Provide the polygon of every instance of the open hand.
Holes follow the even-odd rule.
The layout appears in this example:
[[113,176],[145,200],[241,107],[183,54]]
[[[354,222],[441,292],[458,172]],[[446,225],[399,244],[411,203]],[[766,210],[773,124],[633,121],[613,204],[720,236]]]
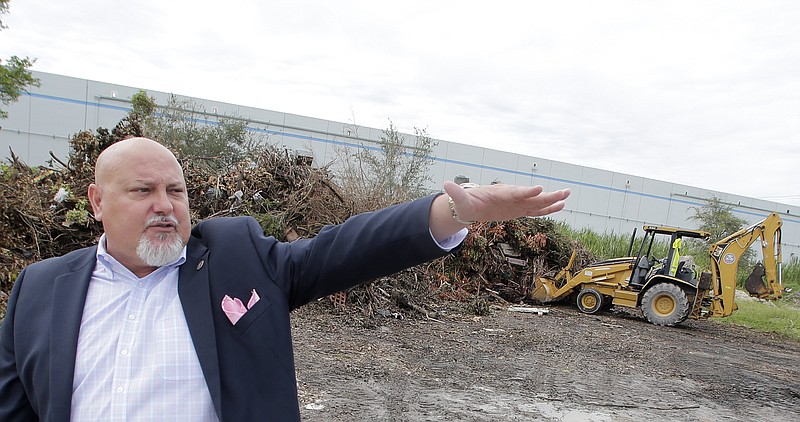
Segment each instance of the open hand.
[[543,192],[542,186],[535,186],[531,187],[501,184],[482,186],[466,189],[453,182],[448,181],[444,182],[444,190],[452,199],[459,218],[464,221],[503,221],[525,216],[533,217],[544,216],[563,209],[565,205],[564,200],[570,195],[570,190],[566,189],[550,192]]

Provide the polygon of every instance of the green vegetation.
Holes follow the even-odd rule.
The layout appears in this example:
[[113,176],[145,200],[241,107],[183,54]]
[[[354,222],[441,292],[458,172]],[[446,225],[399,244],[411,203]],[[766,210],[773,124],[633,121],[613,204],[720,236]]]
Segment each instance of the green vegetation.
[[784,290],[784,297],[776,303],[764,303],[756,301],[747,301],[741,300],[737,301],[738,309],[730,317],[722,319],[721,321],[749,327],[760,331],[777,333],[781,335],[800,340],[800,261],[795,259],[783,266],[782,275]]
[[128,118],[137,122],[142,128],[142,136],[157,140],[173,150],[182,158],[195,160],[217,170],[225,170],[236,166],[261,153],[266,140],[247,130],[247,120],[233,116],[220,116],[213,113],[207,113],[204,107],[190,100],[181,100],[172,94],[167,104],[161,107],[143,90],[132,96],[132,110]]
[[[631,245],[632,234],[605,233],[601,234],[586,228],[575,230],[562,223],[560,229],[562,233],[582,246],[599,260],[628,256]],[[684,245],[685,254],[694,255],[698,268],[708,264],[708,259],[701,257],[706,254],[706,247],[698,242],[687,241]],[[651,255],[657,257],[665,257],[668,252],[667,237],[654,241],[651,251]],[[638,231],[630,254],[636,255],[641,245],[643,231]]]
[[[733,205],[723,203],[719,198],[713,197],[707,200],[707,204],[701,207],[691,207],[695,213],[690,219],[700,223],[697,229],[709,232],[710,236],[706,242],[697,241],[699,249],[708,249],[712,244],[737,232],[748,225],[748,221],[733,215]],[[756,255],[753,249],[748,249],[740,259],[739,270],[737,274],[737,286],[743,287],[746,280],[756,263]],[[706,253],[693,253],[696,257],[700,257],[703,261],[697,263],[701,268],[710,266]]]
[[627,256],[630,242],[630,236],[626,234],[600,234],[586,228],[575,231],[565,225],[563,227],[568,237],[576,241],[594,255],[600,259]]
[[711,234],[709,242],[712,243],[724,238],[738,231],[746,225],[747,221],[733,215],[732,206],[724,203],[718,198],[713,197],[707,200],[707,204],[701,207],[690,207],[694,210],[694,214],[691,219],[700,223],[698,229],[706,231]]
[[282,239],[285,238],[286,230],[287,229],[286,224],[282,216],[272,213],[265,213],[251,212],[250,215],[258,221],[266,236],[272,236],[278,239]]
[[782,269],[783,283],[785,287],[790,289],[796,292],[800,292],[800,260],[792,259],[792,261],[786,265],[784,265]]
[[775,333],[795,339],[800,341],[800,308],[781,302],[777,304],[771,303],[763,303],[756,301],[749,301],[741,300],[737,302],[738,308],[732,315],[720,321],[749,327],[759,331]]
[[340,157],[338,165],[334,169],[342,190],[346,196],[353,198],[353,209],[355,213],[369,211],[412,200],[430,193],[426,186],[431,179],[430,169],[433,159],[430,155],[436,143],[427,133],[425,129],[414,128],[414,137],[408,138],[398,130],[390,120],[388,128],[384,130],[377,147],[361,143],[361,148],[341,148],[337,153]]
[[[8,105],[14,102],[19,98],[20,92],[30,86],[39,86],[39,80],[33,77],[28,69],[33,65],[36,59],[20,58],[16,56],[12,56],[4,62],[0,58],[0,102],[4,105]],[[0,16],[9,12],[9,0],[0,0]],[[0,108],[0,119],[7,117],[7,113]],[[0,18],[0,30],[6,29]]]
[[91,223],[89,210],[87,210],[88,203],[86,199],[79,199],[76,203],[75,207],[67,211],[65,215],[65,220],[62,224],[66,226],[69,226],[73,224],[81,224],[87,226]]

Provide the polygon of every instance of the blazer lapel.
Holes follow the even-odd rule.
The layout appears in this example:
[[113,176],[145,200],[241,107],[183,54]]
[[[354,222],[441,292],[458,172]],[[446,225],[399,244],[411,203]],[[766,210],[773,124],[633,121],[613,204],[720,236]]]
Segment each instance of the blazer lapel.
[[55,278],[53,292],[50,328],[50,405],[52,409],[50,413],[61,420],[68,421],[71,409],[72,390],[78,339],[83,310],[96,258],[96,246],[87,249],[80,255],[68,263],[69,272]]
[[191,237],[188,245],[186,262],[181,266],[179,273],[178,291],[191,337],[203,371],[218,418],[222,419],[221,406],[221,385],[210,290],[208,271],[208,249],[195,238]]

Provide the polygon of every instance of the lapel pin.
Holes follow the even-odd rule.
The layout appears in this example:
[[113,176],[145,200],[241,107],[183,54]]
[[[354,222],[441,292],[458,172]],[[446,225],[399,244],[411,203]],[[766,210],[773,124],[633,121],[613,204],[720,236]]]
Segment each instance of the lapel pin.
[[203,268],[204,264],[204,260],[201,260],[197,265],[196,270],[198,270],[198,271]]

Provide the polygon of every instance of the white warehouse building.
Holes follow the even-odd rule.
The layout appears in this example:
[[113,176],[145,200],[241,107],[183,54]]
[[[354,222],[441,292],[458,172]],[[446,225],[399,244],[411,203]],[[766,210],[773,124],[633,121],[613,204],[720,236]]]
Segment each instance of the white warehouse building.
[[[565,210],[552,216],[576,228],[588,227],[598,232],[628,233],[647,224],[692,228],[698,224],[689,218],[694,215],[693,207],[703,207],[712,196],[731,206],[735,215],[752,223],[759,221],[772,212],[777,212],[784,221],[782,241],[784,262],[800,257],[800,207],[621,173],[603,170],[537,157],[438,140],[432,152],[432,189],[439,190],[443,181],[465,176],[472,182],[486,184],[497,181],[523,185],[542,185],[547,190],[570,188],[572,193]],[[21,95],[18,102],[6,107],[9,117],[0,121],[0,146],[9,158],[9,148],[27,164],[38,165],[48,162],[51,153],[63,160],[69,153],[69,137],[82,130],[92,131],[100,127],[113,128],[130,110],[130,97],[142,89],[160,105],[166,105],[171,94],[149,90],[40,72],[33,72],[42,84]],[[234,116],[246,120],[249,130],[268,135],[268,142],[293,151],[313,156],[314,163],[321,166],[335,159],[342,146],[357,148],[375,146],[383,134],[383,129],[360,127],[355,130],[350,124],[178,95],[179,99],[191,100],[205,110],[203,119],[212,124],[217,118]]]

